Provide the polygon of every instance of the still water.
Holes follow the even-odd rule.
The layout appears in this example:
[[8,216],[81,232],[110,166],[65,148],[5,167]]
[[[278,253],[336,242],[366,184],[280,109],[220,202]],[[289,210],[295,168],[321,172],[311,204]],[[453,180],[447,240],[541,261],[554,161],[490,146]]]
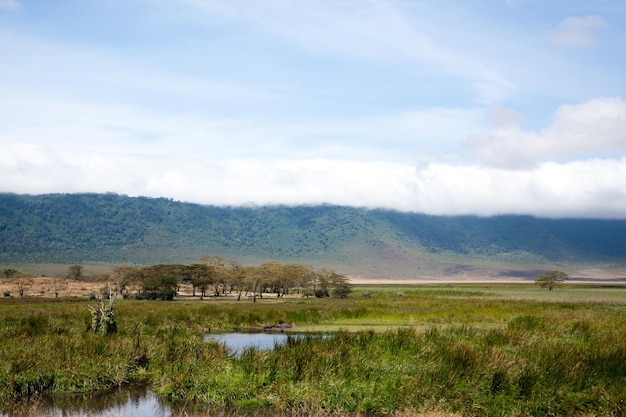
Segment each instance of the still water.
[[159,399],[148,387],[127,387],[119,390],[95,395],[83,396],[72,395],[51,397],[35,402],[25,402],[2,406],[0,416],[5,417],[161,417],[192,417],[196,416],[209,417],[267,417],[276,415],[276,410],[269,409],[223,408],[217,408],[204,405],[192,405],[183,403],[169,404]]
[[172,416],[172,408],[166,404],[161,403],[153,392],[144,387],[130,387],[115,391],[92,395],[73,395],[48,397],[35,401],[22,402],[5,406],[0,415],[12,417],[22,416],[37,417],[48,416],[52,417],[81,416],[95,417],[114,416],[142,417],[155,416]]
[[[127,387],[122,389],[97,395],[81,396],[76,395],[66,396],[57,396],[43,399],[36,402],[25,402],[0,406],[0,417],[111,417],[115,416],[128,417],[166,417],[189,416],[249,417],[253,416],[262,417],[276,416],[275,410],[269,409],[216,409],[205,406],[192,406],[182,403],[173,404],[162,401],[147,387]],[[278,346],[286,344],[289,340],[322,337],[329,337],[329,334],[319,335],[288,333],[237,333],[209,334],[205,336],[205,341],[215,341],[223,344],[236,356],[240,355],[245,349],[252,348],[260,350],[271,350]]]
[[240,355],[245,349],[254,348],[258,350],[272,350],[276,347],[285,345],[290,339],[293,340],[309,338],[329,337],[329,334],[290,333],[270,332],[272,333],[258,332],[242,332],[238,333],[210,334],[205,336],[205,341],[215,341],[225,345],[227,349],[236,355]]

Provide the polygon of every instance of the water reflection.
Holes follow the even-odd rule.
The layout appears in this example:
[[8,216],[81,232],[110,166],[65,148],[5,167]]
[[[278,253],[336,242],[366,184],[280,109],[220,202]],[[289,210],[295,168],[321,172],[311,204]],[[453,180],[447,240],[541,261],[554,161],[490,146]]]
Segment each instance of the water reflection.
[[[25,401],[17,403],[0,405],[0,417],[111,417],[115,416],[128,417],[230,417],[265,417],[281,415],[273,408],[252,409],[240,408],[233,409],[215,408],[204,404],[168,403],[158,398],[155,393],[145,386],[138,387],[134,386],[110,392],[91,395],[74,395],[47,397],[33,401]],[[205,340],[223,344],[238,357],[247,349],[271,350],[278,346],[283,346],[291,342],[330,337],[330,334],[284,333],[246,333],[209,334],[205,336]]]
[[22,402],[5,406],[0,415],[8,417],[20,417],[24,416],[33,417],[55,417],[78,416],[101,417],[120,416],[129,417],[172,416],[172,411],[171,407],[160,402],[156,395],[145,387],[129,387],[120,390],[92,395],[73,395],[46,397],[41,399]]
[[4,405],[0,406],[0,417],[7,417],[150,417],[266,417],[279,415],[274,409],[268,408],[261,409],[245,408],[221,408],[211,407],[205,404],[175,403],[167,403],[161,400],[148,387],[127,387],[122,389],[96,395],[77,395],[57,396]]
[[259,350],[272,350],[278,346],[283,346],[289,342],[298,340],[329,337],[328,334],[294,333],[253,332],[238,332],[234,333],[212,334],[205,335],[205,341],[214,341],[225,345],[228,350],[232,352],[237,356],[242,354],[244,350],[252,348]]

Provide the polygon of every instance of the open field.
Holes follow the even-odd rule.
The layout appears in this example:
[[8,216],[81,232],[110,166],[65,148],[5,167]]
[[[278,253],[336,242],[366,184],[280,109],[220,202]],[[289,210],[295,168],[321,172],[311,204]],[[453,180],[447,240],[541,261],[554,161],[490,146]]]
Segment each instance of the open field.
[[[271,407],[298,415],[377,412],[401,415],[544,415],[617,416],[626,413],[626,285],[568,284],[562,289],[547,291],[528,284],[358,285],[347,300],[292,297],[257,300],[209,299],[201,301],[183,297],[175,302],[119,300],[115,306],[118,333],[104,336],[91,333],[89,304],[84,297],[53,300],[49,297],[0,298],[0,338],[3,342],[0,361],[0,403],[47,394],[76,393],[111,389],[133,383],[147,383],[163,398],[219,405]],[[218,344],[205,342],[202,336],[209,331],[228,331],[234,328],[259,327],[267,323],[293,323],[293,330],[321,331],[338,330],[333,338],[296,340],[272,351],[249,350],[236,358]]]
[[[367,274],[352,273],[350,268],[343,268],[339,265],[322,264],[348,276],[354,284],[404,284],[415,285],[419,284],[502,283],[532,283],[541,273],[551,270],[561,270],[569,274],[571,283],[580,282],[615,284],[620,283],[626,284],[626,264],[622,262],[604,263],[568,263],[524,263],[514,264],[484,259],[474,259],[457,255],[451,255],[420,266],[420,270],[400,271],[391,268]],[[0,263],[0,270],[11,268],[35,277],[65,277],[71,264],[55,263]],[[112,273],[119,263],[97,262],[82,262],[85,276],[95,276]],[[255,259],[243,264],[254,265],[267,261],[267,259]],[[146,265],[131,265],[140,268]],[[0,277],[0,286],[4,285]]]
[[[411,279],[391,279],[350,277],[350,281],[357,286],[383,289],[419,286],[458,285],[500,285],[519,284],[521,289],[525,286],[533,288],[533,284],[538,272],[523,272],[521,277],[501,276],[493,276],[484,271],[483,273],[471,274],[467,273],[445,276],[415,278]],[[32,282],[25,288],[25,296],[32,297],[54,298],[55,294],[55,281],[67,274],[68,265],[40,264],[42,265],[10,265],[10,267],[33,274]],[[602,285],[608,287],[614,285],[626,285],[626,268],[619,267],[591,268],[572,268],[568,285],[573,288],[588,285]],[[60,290],[59,297],[88,297],[94,294],[98,294],[105,285],[103,282],[85,280],[77,281],[62,279],[64,284]],[[89,264],[86,268],[89,273],[97,275],[110,273],[116,265],[101,263],[99,264]],[[19,295],[16,286],[9,280],[0,278],[0,295],[8,292],[14,296]],[[182,285],[179,292],[183,297],[191,295],[192,291],[190,285]],[[41,271],[55,272],[56,277],[39,273]],[[537,292],[531,291],[534,297]],[[516,291],[518,295],[523,293]]]

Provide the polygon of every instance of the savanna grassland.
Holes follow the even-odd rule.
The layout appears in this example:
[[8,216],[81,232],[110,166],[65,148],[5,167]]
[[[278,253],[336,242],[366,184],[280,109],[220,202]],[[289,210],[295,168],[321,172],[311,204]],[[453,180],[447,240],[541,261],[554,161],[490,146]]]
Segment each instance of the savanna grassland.
[[[292,415],[389,413],[397,415],[538,416],[550,415],[623,416],[626,412],[626,286],[601,287],[569,284],[550,292],[531,285],[358,286],[347,299],[320,299],[297,296],[238,301],[231,299],[156,301],[120,300],[114,304],[117,332],[104,336],[92,332],[89,302],[82,298],[8,298],[0,300],[0,402],[4,404],[48,394],[66,394],[111,390],[130,384],[148,384],[160,397],[204,404],[267,407]],[[334,338],[296,338],[272,351],[247,350],[235,356],[222,345],[204,340],[205,333],[260,326],[269,323],[293,323],[293,331],[336,331]]]

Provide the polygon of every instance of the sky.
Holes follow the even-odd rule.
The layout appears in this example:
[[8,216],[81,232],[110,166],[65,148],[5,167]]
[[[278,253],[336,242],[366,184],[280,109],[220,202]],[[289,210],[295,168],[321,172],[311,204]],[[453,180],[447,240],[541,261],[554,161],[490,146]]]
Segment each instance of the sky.
[[334,204],[442,215],[480,215],[520,214],[556,218],[626,218],[626,2],[619,0],[33,0],[0,0],[0,192],[32,194],[91,192],[170,198],[181,201],[215,205]]

